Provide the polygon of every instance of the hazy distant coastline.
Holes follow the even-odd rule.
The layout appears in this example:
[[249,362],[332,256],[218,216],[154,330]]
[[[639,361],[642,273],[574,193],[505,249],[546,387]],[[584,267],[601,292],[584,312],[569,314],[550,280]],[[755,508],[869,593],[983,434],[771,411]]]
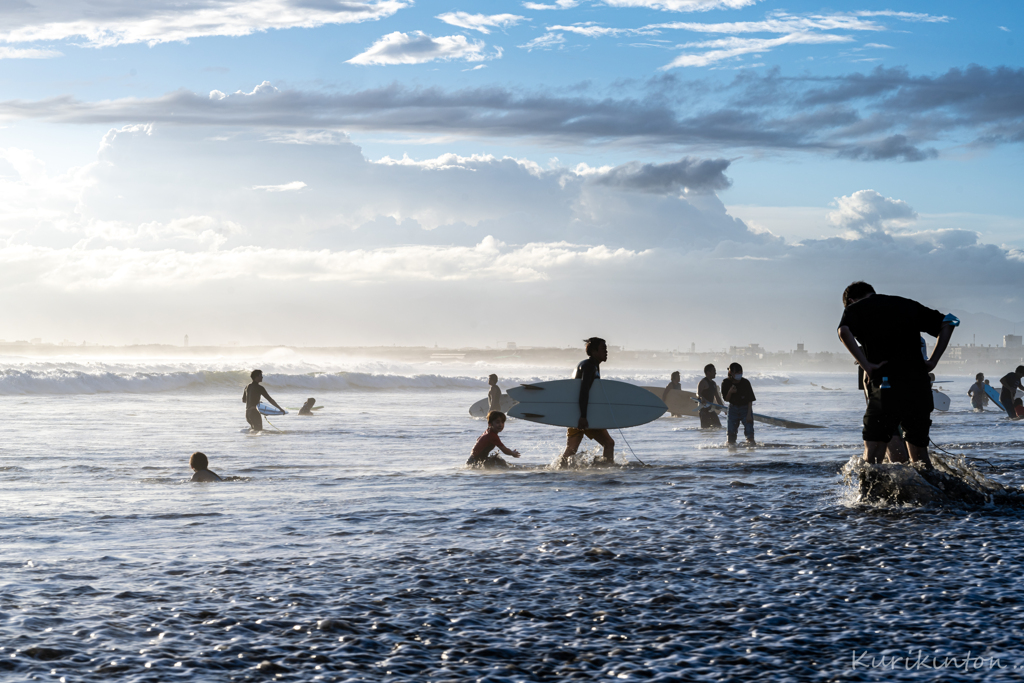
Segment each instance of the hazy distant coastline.
[[[517,365],[573,367],[581,358],[582,350],[576,347],[520,347],[503,349],[467,347],[411,346],[361,346],[311,347],[280,345],[183,346],[163,344],[103,345],[68,345],[44,343],[0,342],[0,357],[100,359],[185,359],[234,358],[247,362],[281,351],[292,352],[308,359],[351,358],[374,359],[417,364],[440,363]],[[756,344],[724,350],[703,352],[612,347],[607,368],[696,371],[711,363],[721,368],[734,361],[742,363],[748,372],[795,371],[828,372],[853,372],[853,360],[845,353],[797,349],[790,351],[767,351]],[[978,372],[992,373],[1002,368],[1024,363],[1024,347],[966,346],[951,346],[939,366],[938,372],[968,375]]]

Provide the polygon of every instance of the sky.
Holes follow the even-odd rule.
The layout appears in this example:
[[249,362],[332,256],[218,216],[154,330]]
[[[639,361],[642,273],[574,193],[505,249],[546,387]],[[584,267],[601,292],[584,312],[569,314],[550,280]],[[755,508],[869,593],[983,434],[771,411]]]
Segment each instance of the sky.
[[[843,287],[859,279],[934,307],[1024,321],[1024,193],[1019,191],[1024,137],[1024,68],[1019,37],[1024,9],[1019,2],[844,2],[838,5],[748,0],[553,0],[549,2],[364,0],[11,0],[0,14],[0,289],[5,303],[0,338],[128,343],[225,344],[485,346],[512,339],[523,345],[568,346],[594,334],[626,347],[712,350],[752,342],[774,349],[836,350]],[[1002,342],[989,331],[977,343]]]

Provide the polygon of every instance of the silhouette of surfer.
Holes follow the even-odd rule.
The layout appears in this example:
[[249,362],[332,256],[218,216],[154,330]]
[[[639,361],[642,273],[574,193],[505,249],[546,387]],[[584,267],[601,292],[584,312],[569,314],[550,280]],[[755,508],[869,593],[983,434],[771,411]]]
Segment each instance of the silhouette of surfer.
[[312,409],[317,399],[311,397],[306,400],[302,407],[298,410],[298,415],[305,415],[309,416],[313,415]]
[[709,364],[704,367],[705,377],[698,382],[697,393],[702,402],[699,414],[702,429],[714,428],[719,430],[722,426],[720,420],[714,409],[706,404],[714,403],[720,405],[724,405],[724,400],[715,381],[716,373],[716,368],[713,364]]
[[582,379],[579,399],[580,417],[576,428],[568,427],[566,445],[559,462],[559,468],[569,467],[572,457],[576,454],[584,436],[595,441],[603,447],[603,457],[595,460],[594,465],[614,465],[614,441],[606,429],[590,429],[587,417],[590,390],[595,380],[600,378],[600,363],[607,360],[608,352],[605,340],[595,337],[585,340],[585,348],[588,358],[578,364],[573,379]]
[[1000,401],[1003,405],[1008,415],[1012,419],[1016,419],[1016,414],[1014,408],[1014,401],[1017,389],[1022,389],[1021,381],[1024,376],[1024,365],[1016,367],[1015,371],[1008,373],[1000,379],[1001,386]]
[[490,374],[488,380],[490,387],[488,393],[488,412],[496,411],[498,412],[502,412],[501,403],[501,398],[502,394],[501,389],[497,386],[498,378],[497,374]]
[[[934,369],[945,350],[959,320],[906,298],[877,294],[872,286],[864,282],[853,282],[843,293],[844,312],[837,329],[841,341],[866,374],[868,402],[863,422],[864,459],[870,464],[882,463],[888,446],[899,428],[903,429],[910,461],[932,467],[927,449],[929,442],[930,414],[934,407],[929,373]],[[937,342],[929,359],[922,358],[920,332],[937,337]]]
[[258,406],[262,398],[266,398],[269,403],[281,410],[283,410],[260,383],[263,379],[263,374],[261,369],[254,369],[251,374],[252,382],[246,386],[243,392],[242,400],[246,405],[246,419],[253,431],[258,432],[262,431],[263,427],[262,422],[262,417],[258,410]]
[[[671,373],[670,382],[663,391],[661,398],[663,402],[667,404],[669,393],[674,390],[681,390],[680,374],[678,370]],[[674,417],[680,417],[681,415],[674,412],[670,414]]]
[[985,406],[989,400],[985,390],[985,380],[983,372],[976,375],[976,382],[971,386],[967,392],[971,399],[972,408],[976,411],[984,411]]

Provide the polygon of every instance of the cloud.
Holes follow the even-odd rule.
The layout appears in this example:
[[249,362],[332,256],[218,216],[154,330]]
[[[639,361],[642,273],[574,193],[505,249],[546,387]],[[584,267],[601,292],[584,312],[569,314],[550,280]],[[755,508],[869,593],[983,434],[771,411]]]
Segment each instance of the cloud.
[[448,24],[470,30],[475,30],[488,35],[491,28],[506,29],[528,19],[522,16],[511,14],[499,14],[493,15],[473,14],[459,11],[445,13],[437,16],[436,18]]
[[950,145],[992,146],[1024,143],[1024,111],[1019,98],[1024,89],[1024,69],[972,66],[933,76],[915,76],[903,69],[877,68],[870,72],[833,76],[784,76],[780,70],[742,74],[724,85],[666,75],[644,81],[633,81],[605,98],[569,92],[522,91],[496,86],[459,89],[411,88],[396,84],[359,91],[327,93],[317,91],[277,90],[266,81],[249,93],[237,92],[219,100],[182,90],[162,96],[86,102],[68,96],[36,101],[10,100],[0,102],[0,120],[31,119],[52,122],[120,125],[141,121],[182,126],[258,127],[282,136],[305,130],[319,136],[324,131],[358,130],[548,141],[577,144],[624,142],[694,148],[811,151],[863,160],[919,160],[931,158]]
[[911,22],[944,23],[950,21],[950,17],[946,16],[937,16],[924,13],[917,13],[887,10],[881,11],[858,11],[853,14],[860,16],[879,16],[892,17]]
[[[453,60],[480,61],[491,58],[484,54],[485,44],[481,41],[471,41],[461,35],[433,37],[419,31],[410,33],[394,32],[381,38],[364,52],[349,60],[348,63],[363,65],[419,64],[439,60],[449,61]],[[500,49],[496,56],[500,56]]]
[[524,44],[518,47],[531,51],[535,49],[551,49],[563,45],[566,41],[565,37],[559,33],[545,33],[545,34],[531,40]]
[[837,198],[833,202],[837,209],[828,214],[827,218],[830,223],[856,237],[874,233],[883,233],[907,226],[917,220],[918,215],[905,201],[888,198],[873,190],[861,190],[850,195]]
[[524,2],[522,5],[528,9],[540,11],[549,10],[562,10],[574,8],[579,4],[578,0],[556,0],[555,5],[530,2]]
[[684,48],[713,48],[698,54],[682,54],[660,69],[665,70],[680,67],[696,67],[705,66],[746,54],[767,52],[779,46],[793,44],[816,44],[846,42],[852,42],[853,38],[831,34],[801,33],[792,33],[781,37],[770,39],[746,38],[731,37],[717,40],[688,43],[680,46]]
[[89,47],[109,47],[123,44],[181,42],[194,38],[213,36],[243,36],[272,29],[311,28],[329,24],[357,23],[385,18],[410,4],[401,0],[361,0],[310,2],[298,0],[195,0],[146,2],[71,0],[40,0],[32,3],[16,3],[5,8],[0,21],[0,42],[19,43],[81,39]]
[[905,135],[893,135],[880,140],[846,147],[839,152],[839,156],[854,159],[860,159],[876,161],[883,160],[921,161],[938,156],[938,151],[932,148],[921,149],[911,143]]
[[738,9],[756,4],[759,0],[604,0],[605,4],[615,7],[638,7],[658,10],[682,12],[703,11],[715,9]]
[[307,186],[305,182],[299,181],[295,181],[284,184],[274,185],[261,185],[253,186],[251,189],[272,192],[281,192],[296,191],[304,188]]
[[0,47],[0,59],[47,59],[59,57],[64,54],[56,50],[28,48],[26,49],[16,48]]
[[[327,344],[440,343],[493,344],[493,327],[482,311],[492,310],[495,290],[501,292],[503,326],[531,330],[529,344],[562,344],[587,335],[594,319],[605,320],[617,343],[668,348],[693,340],[702,346],[725,346],[755,331],[758,343],[788,349],[796,337],[816,348],[833,343],[841,290],[853,279],[867,279],[881,291],[918,298],[930,306],[1024,315],[1024,303],[1007,300],[1005,283],[1024,279],[1024,258],[961,229],[922,230],[913,207],[872,190],[850,191],[818,214],[823,230],[841,236],[804,241],[800,246],[752,229],[728,213],[714,192],[728,185],[728,160],[685,158],[663,164],[640,158],[614,167],[540,165],[530,160],[481,153],[369,161],[353,143],[336,139],[333,144],[279,144],[252,130],[216,137],[217,129],[157,125],[121,127],[107,134],[94,160],[84,168],[48,170],[31,151],[6,149],[0,156],[0,290],[5,298],[5,327],[23,338],[34,324],[38,335],[117,339],[166,331],[169,339],[189,335],[252,340],[265,333],[268,343]],[[254,192],[270,167],[281,178],[303,177],[308,184],[301,192]],[[715,297],[691,297],[684,317],[667,315],[682,291],[699,291],[715,281]],[[578,321],[571,314],[585,299],[594,316]],[[743,300],[742,320],[722,301]],[[261,313],[266,324],[254,330],[250,320]],[[700,337],[692,337],[694,319],[702,321]],[[323,301],[331,301],[331,316],[323,315]]]
[[682,191],[704,193],[727,189],[732,183],[723,173],[731,163],[724,159],[706,159],[684,158],[676,162],[656,164],[632,162],[592,175],[591,182],[600,185],[630,189],[654,194],[677,194]]

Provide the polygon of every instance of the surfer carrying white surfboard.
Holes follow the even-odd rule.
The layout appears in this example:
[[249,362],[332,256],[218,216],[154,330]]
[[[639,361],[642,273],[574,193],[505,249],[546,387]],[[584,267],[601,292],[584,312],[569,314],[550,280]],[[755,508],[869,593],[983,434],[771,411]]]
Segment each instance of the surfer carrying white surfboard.
[[606,429],[590,429],[587,419],[587,411],[589,403],[589,393],[594,381],[600,378],[600,364],[608,359],[608,351],[606,341],[596,336],[583,341],[588,358],[578,364],[573,379],[581,379],[579,401],[580,417],[576,428],[571,427],[567,428],[566,446],[561,455],[558,467],[565,468],[570,466],[572,456],[576,454],[584,437],[592,439],[603,447],[603,458],[595,459],[594,464],[607,465],[614,465],[614,441]]
[[[898,428],[902,427],[911,460],[932,467],[928,453],[930,416],[934,406],[929,373],[934,369],[945,350],[959,320],[906,298],[877,294],[869,283],[853,282],[843,293],[844,312],[837,329],[841,341],[867,375],[868,403],[863,421],[864,460],[872,464],[882,463],[889,443]],[[921,332],[937,337],[937,342],[929,358],[922,357],[920,336]]]
[[258,409],[261,398],[265,397],[267,401],[280,410],[283,410],[260,383],[263,379],[263,374],[261,369],[254,369],[251,374],[252,383],[246,386],[243,392],[242,400],[246,405],[246,419],[252,430],[258,432],[263,430],[262,417]]
[[716,412],[709,404],[723,405],[725,402],[715,381],[716,373],[716,368],[713,364],[709,364],[704,367],[705,377],[698,382],[697,393],[702,402],[699,412],[701,429],[713,428],[720,429],[722,425]]

